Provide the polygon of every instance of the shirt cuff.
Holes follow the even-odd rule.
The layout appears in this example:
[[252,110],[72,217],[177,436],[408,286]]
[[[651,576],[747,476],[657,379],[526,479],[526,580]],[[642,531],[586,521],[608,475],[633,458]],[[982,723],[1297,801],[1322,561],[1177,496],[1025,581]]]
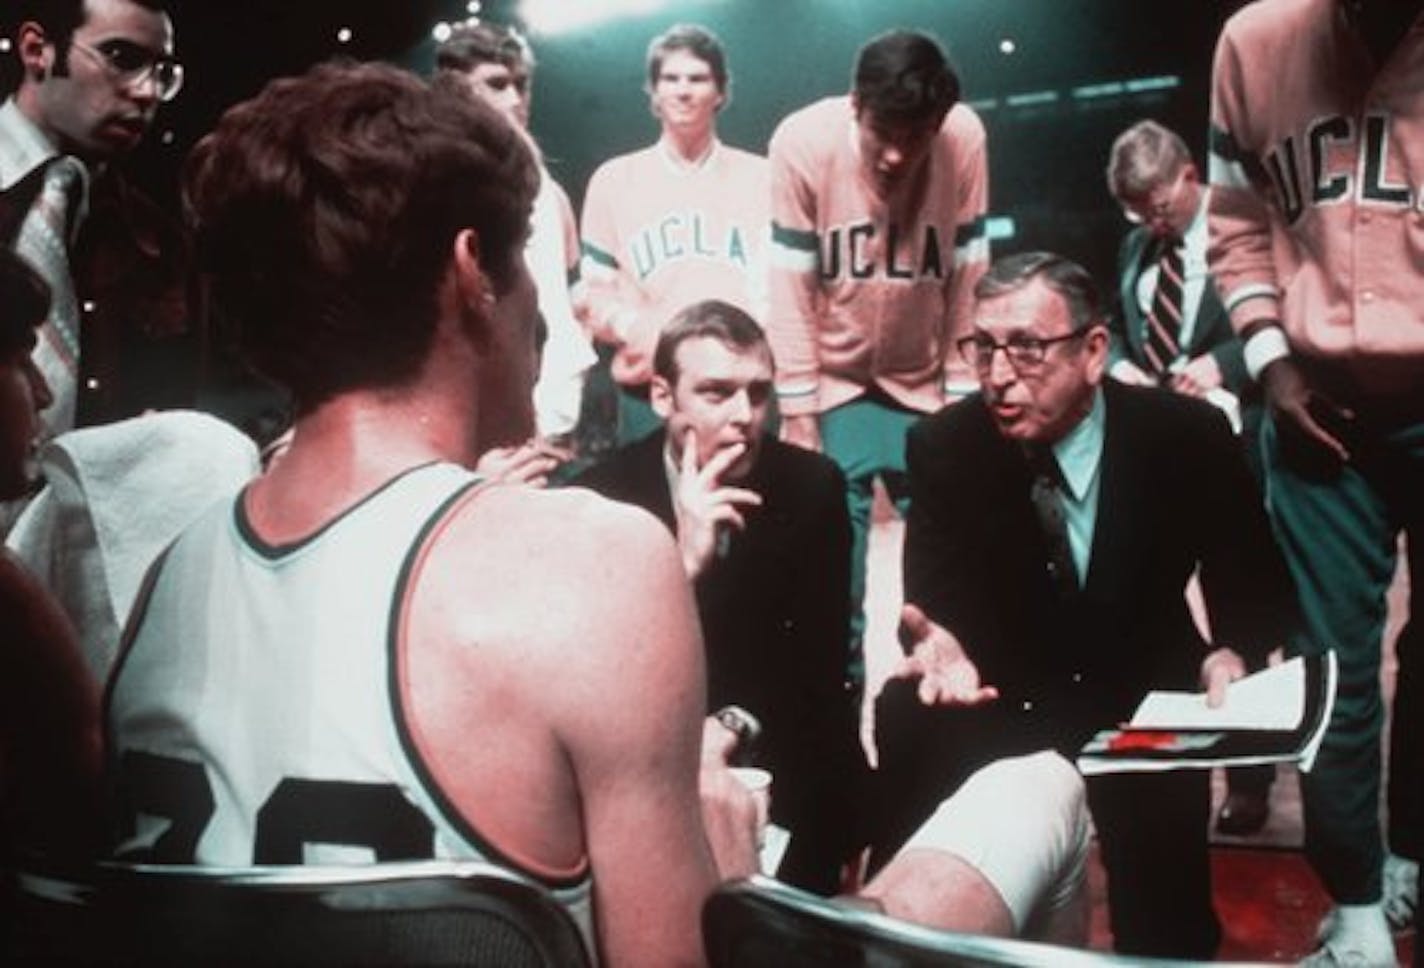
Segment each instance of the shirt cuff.
[[1269,364],[1290,355],[1290,346],[1284,331],[1280,326],[1271,325],[1263,328],[1247,339],[1243,349],[1244,360],[1248,373],[1253,380],[1259,380],[1261,374]]

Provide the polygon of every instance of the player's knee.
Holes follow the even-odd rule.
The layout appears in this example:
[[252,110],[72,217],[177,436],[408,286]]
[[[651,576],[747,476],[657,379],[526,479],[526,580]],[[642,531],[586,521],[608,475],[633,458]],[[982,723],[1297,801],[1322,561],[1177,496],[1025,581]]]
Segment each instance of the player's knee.
[[1001,771],[1001,776],[994,781],[1006,791],[1033,791],[1024,804],[1032,812],[1027,816],[1030,839],[1046,847],[1053,868],[1070,870],[1083,864],[1089,844],[1090,826],[1085,783],[1076,768],[1055,751],[1042,751],[1033,754],[1005,759],[992,764],[986,770]]

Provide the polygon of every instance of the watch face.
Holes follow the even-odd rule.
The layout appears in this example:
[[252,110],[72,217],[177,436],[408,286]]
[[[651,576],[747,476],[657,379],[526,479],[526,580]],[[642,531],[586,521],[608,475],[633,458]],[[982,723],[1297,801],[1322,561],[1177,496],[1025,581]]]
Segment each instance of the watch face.
[[754,716],[740,706],[731,705],[720,708],[715,715],[719,722],[738,737],[738,745],[743,747],[753,742],[759,737],[761,730],[760,724]]

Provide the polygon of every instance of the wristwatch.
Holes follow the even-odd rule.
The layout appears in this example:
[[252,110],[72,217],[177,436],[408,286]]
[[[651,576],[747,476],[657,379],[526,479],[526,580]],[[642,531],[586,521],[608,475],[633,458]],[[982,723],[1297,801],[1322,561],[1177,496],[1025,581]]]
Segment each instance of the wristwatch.
[[744,760],[748,758],[762,732],[761,724],[755,716],[740,706],[729,704],[718,709],[713,715],[718,722],[736,736],[736,742],[732,752],[733,759]]

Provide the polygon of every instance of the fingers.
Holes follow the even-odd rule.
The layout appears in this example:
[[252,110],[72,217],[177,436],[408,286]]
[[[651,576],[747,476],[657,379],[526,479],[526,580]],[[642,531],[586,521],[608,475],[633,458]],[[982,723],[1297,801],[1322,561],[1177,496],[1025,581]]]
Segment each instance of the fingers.
[[[709,483],[719,482],[722,476],[734,462],[746,452],[748,446],[740,443],[716,451],[702,468],[701,473],[703,480]],[[694,445],[684,447],[684,452],[695,447]]]
[[1172,388],[1177,392],[1190,396],[1201,397],[1205,392],[1204,387],[1188,374],[1183,372],[1172,377]]
[[901,657],[891,669],[887,677],[893,679],[909,679],[923,676],[925,672],[924,666],[913,652]]
[[1227,647],[1221,647],[1211,652],[1203,661],[1202,672],[1203,685],[1206,689],[1206,705],[1211,708],[1219,707],[1225,702],[1230,684],[1246,675],[1245,665],[1239,654]]
[[738,743],[738,737],[736,733],[723,724],[714,716],[704,717],[701,751],[701,759],[704,765],[714,764],[721,765],[727,764]]
[[1230,677],[1217,670],[1212,673],[1207,684],[1206,705],[1211,708],[1220,707],[1225,701],[1228,687],[1231,681]]
[[1337,406],[1327,397],[1315,391],[1302,371],[1290,358],[1286,357],[1272,362],[1262,371],[1261,379],[1273,411],[1294,426],[1295,430],[1309,440],[1331,452],[1341,463],[1349,460],[1349,451],[1335,431],[1325,425],[1339,426],[1353,419],[1354,415],[1350,410]]
[[1311,439],[1328,449],[1342,462],[1347,462],[1350,457],[1349,450],[1338,438],[1319,423],[1305,406],[1298,406],[1287,411],[1289,415],[1296,423],[1299,430]]
[[725,766],[705,766],[700,772],[699,788],[704,826],[708,844],[712,851],[714,862],[722,878],[746,877],[758,870],[757,843],[760,831],[761,813],[755,797]]
[[683,438],[680,467],[680,477],[689,478],[694,476],[698,473],[697,456],[697,442],[694,429],[689,427]]
[[958,681],[952,676],[925,675],[921,679],[916,693],[922,704],[928,706],[944,705],[963,706],[978,706],[999,699],[999,691],[994,686],[981,686],[976,682]]
[[558,465],[557,460],[541,452],[532,445],[521,450],[501,473],[500,478],[506,482],[527,484],[533,486],[542,487],[546,485],[548,476]]
[[760,507],[763,502],[761,495],[757,492],[745,488],[729,487],[722,487],[712,491],[709,495],[710,500],[719,506],[736,508],[741,507]]
[[928,639],[930,635],[930,620],[919,607],[911,603],[906,603],[902,607],[898,631],[899,640],[903,648],[912,650],[916,643]]

